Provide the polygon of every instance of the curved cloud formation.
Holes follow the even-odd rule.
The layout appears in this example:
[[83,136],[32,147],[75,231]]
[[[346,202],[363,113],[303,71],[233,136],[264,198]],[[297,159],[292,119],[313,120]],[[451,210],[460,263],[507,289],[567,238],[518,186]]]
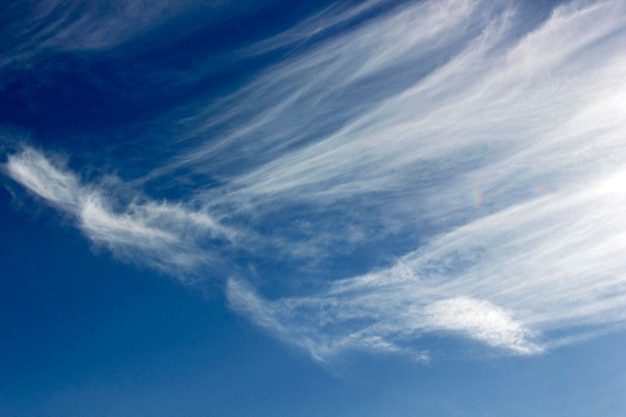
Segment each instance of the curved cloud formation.
[[10,156],[5,168],[8,175],[51,205],[72,216],[85,235],[95,243],[106,247],[123,258],[147,264],[178,277],[187,283],[201,266],[217,262],[211,253],[204,252],[199,245],[199,240],[214,239],[229,240],[235,238],[236,232],[223,226],[205,212],[188,210],[176,204],[134,200],[120,208],[116,208],[120,195],[107,195],[106,187],[85,185],[72,173],[60,166],[56,166],[39,152],[29,148],[22,152]]
[[[285,341],[304,349],[322,362],[349,350],[400,353],[425,362],[430,356],[430,338],[467,339],[494,352],[531,355],[626,323],[626,222],[622,214],[626,199],[626,3],[619,1],[572,1],[558,6],[545,18],[534,16],[519,2],[450,0],[413,3],[367,17],[381,2],[369,2],[357,10],[343,10],[331,19],[326,13],[237,53],[248,56],[284,49],[294,52],[222,98],[194,101],[154,123],[167,133],[155,163],[131,181],[134,187],[153,184],[183,184],[194,191],[188,200],[177,202],[152,200],[145,195],[130,198],[122,181],[89,183],[42,153],[29,149],[10,156],[4,172],[49,204],[74,217],[79,227],[93,241],[192,283],[219,262],[231,308]],[[250,260],[247,270],[263,267],[262,257],[271,256],[286,265],[273,276],[247,276],[239,272],[236,251]],[[265,285],[301,281],[308,284],[273,293]],[[355,268],[334,266],[340,257]],[[369,264],[363,253],[372,253],[377,262]],[[145,142],[161,140],[154,133]]]
[[621,325],[626,317],[623,308],[626,301],[624,269],[626,262],[620,254],[626,249],[626,232],[619,208],[626,203],[626,171],[583,188],[580,192],[540,197],[498,212],[438,236],[425,246],[405,256],[393,267],[358,277],[335,281],[323,292],[309,296],[284,298],[271,302],[262,300],[247,286],[235,280],[229,282],[229,296],[233,307],[297,345],[306,340],[306,346],[316,358],[322,359],[346,348],[363,348],[387,351],[410,351],[421,332],[448,332],[464,335],[493,347],[520,354],[538,353],[551,345],[563,343],[572,335],[550,337],[572,328],[597,329],[607,325]]

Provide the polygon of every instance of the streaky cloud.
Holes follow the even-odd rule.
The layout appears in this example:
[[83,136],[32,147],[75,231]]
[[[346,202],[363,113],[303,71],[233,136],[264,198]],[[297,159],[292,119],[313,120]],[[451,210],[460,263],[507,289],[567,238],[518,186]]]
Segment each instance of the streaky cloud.
[[[197,171],[237,184],[245,180],[244,173],[256,178],[282,161],[278,158],[285,153],[293,159],[300,154],[289,151],[303,147],[319,154],[324,150],[318,142],[351,119],[378,105],[390,96],[397,94],[422,75],[412,64],[419,60],[427,61],[431,54],[450,53],[449,49],[462,44],[467,33],[454,28],[470,25],[481,17],[474,13],[474,2],[463,0],[447,0],[443,3],[433,2],[417,3],[340,35],[323,41],[321,45],[272,66],[246,85],[229,95],[200,108],[193,108],[194,113],[178,120],[176,140],[193,143],[189,151],[175,156],[170,163],[153,171],[149,177],[165,175],[181,167],[192,167]],[[261,181],[252,180],[257,186]],[[209,134],[213,139],[205,140]]]
[[[15,65],[29,67],[34,59],[47,53],[98,52],[106,52],[128,43],[149,35],[157,29],[164,31],[167,37],[160,36],[160,44],[167,39],[171,42],[208,24],[213,24],[233,13],[236,9],[249,7],[254,3],[243,1],[236,5],[232,2],[216,0],[205,1],[201,4],[190,0],[156,0],[152,1],[142,0],[85,1],[81,0],[43,0],[35,2],[24,2],[17,0],[8,0],[4,6],[7,19],[1,31],[7,47],[0,58],[0,71],[6,66]],[[152,42],[143,42],[142,49],[149,48]]]
[[151,266],[175,276],[185,283],[190,283],[198,277],[194,273],[199,269],[218,263],[218,259],[210,251],[202,250],[202,243],[209,239],[229,242],[237,238],[235,230],[223,225],[202,209],[191,210],[180,204],[152,201],[137,195],[128,204],[122,204],[123,196],[109,191],[105,186],[87,185],[58,161],[53,161],[32,148],[26,148],[20,152],[9,156],[8,161],[3,167],[6,174],[31,192],[62,212],[74,218],[82,231],[96,244],[106,247],[121,258]]
[[[111,185],[83,180],[55,159],[31,148],[11,155],[4,167],[6,174],[52,206],[73,217],[83,233],[100,246],[176,276],[190,285],[215,262],[229,265],[219,271],[226,280],[226,295],[231,308],[283,341],[302,349],[325,364],[348,351],[359,350],[381,354],[402,354],[424,363],[435,357],[432,339],[453,338],[463,347],[497,354],[532,355],[626,324],[626,222],[621,214],[626,203],[626,3],[617,0],[573,1],[559,5],[543,21],[534,20],[524,3],[513,1],[449,0],[404,3],[372,18],[368,13],[382,4],[376,0],[329,16],[331,9],[240,53],[251,54],[292,48],[292,53],[261,71],[238,88],[217,99],[205,99],[188,104],[155,123],[167,133],[168,151],[140,178],[115,179]],[[160,182],[184,184],[194,191],[187,201],[159,202],[129,188]],[[272,276],[246,276],[229,250],[245,251],[251,271],[267,256],[290,264]],[[271,293],[264,284],[305,281],[311,285],[292,285],[283,291]],[[357,271],[351,273],[323,260],[340,256]],[[356,254],[361,247],[380,255],[372,265]]]
[[[454,333],[511,354],[535,354],[592,332],[623,325],[625,250],[624,222],[619,213],[623,203],[626,118],[625,108],[624,3],[614,1],[572,2],[556,8],[543,24],[521,37],[511,35],[520,25],[521,12],[507,7],[485,24],[483,31],[440,67],[356,117],[341,128],[300,149],[286,153],[234,181],[241,187],[231,196],[267,208],[296,201],[322,207],[344,201],[347,207],[366,202],[394,219],[404,228],[415,228],[428,236],[427,241],[386,269],[333,282],[320,292],[265,300],[250,287],[233,280],[229,288],[233,308],[287,340],[308,350],[314,357],[324,360],[347,349],[421,352],[425,345],[419,341],[423,334]],[[472,205],[467,196],[477,188],[481,194],[480,208]],[[376,202],[358,198],[369,194]],[[489,7],[473,1],[474,8]],[[252,309],[241,302],[249,299]]]

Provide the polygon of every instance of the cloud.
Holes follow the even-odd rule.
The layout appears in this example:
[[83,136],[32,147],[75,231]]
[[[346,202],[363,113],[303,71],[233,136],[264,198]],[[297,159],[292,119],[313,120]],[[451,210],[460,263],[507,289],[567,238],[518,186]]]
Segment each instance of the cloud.
[[[4,171],[31,192],[72,217],[91,241],[189,281],[215,262],[229,265],[219,270],[227,279],[226,295],[232,308],[284,341],[304,349],[322,363],[351,350],[407,355],[419,361],[429,361],[443,337],[503,354],[532,355],[595,333],[625,325],[626,222],[620,214],[626,202],[626,106],[625,3],[615,0],[575,1],[559,5],[547,16],[537,16],[521,2],[466,0],[412,2],[378,14],[379,1],[369,2],[357,9],[346,8],[334,17],[325,12],[246,51],[249,55],[282,48],[293,51],[226,95],[198,100],[155,122],[164,135],[164,151],[154,145],[159,136],[150,132],[119,152],[136,161],[133,149],[158,148],[159,158],[137,178],[89,183],[49,156],[31,149],[11,155]],[[187,201],[153,201],[133,187],[160,184],[183,184],[193,191]],[[266,275],[244,274],[241,270],[261,271]],[[245,253],[246,266],[234,252]]]
[[[365,348],[378,352],[381,348],[368,342],[374,337],[388,344],[387,350],[421,351],[419,339],[423,333],[452,332],[516,354],[530,354],[544,351],[544,345],[557,345],[571,338],[579,329],[602,328],[623,324],[626,317],[623,310],[626,299],[624,274],[626,260],[620,254],[626,250],[626,234],[619,208],[626,204],[626,171],[584,186],[577,192],[539,197],[485,217],[437,236],[428,244],[406,255],[392,267],[364,275],[332,282],[324,291],[312,295],[264,300],[250,288],[235,282],[230,284],[229,296],[235,309],[294,343],[299,344],[305,334],[312,342],[306,347],[317,358],[335,355],[348,348]],[[246,298],[255,302],[242,303]]]
[[[484,29],[446,62],[422,78],[409,82],[396,94],[379,101],[379,105],[347,121],[344,126],[309,145],[287,153],[236,180],[241,187],[234,196],[266,207],[297,201],[324,207],[345,203],[346,210],[369,205],[376,215],[394,219],[404,230],[414,228],[422,243],[387,269],[329,283],[318,293],[264,299],[249,287],[231,284],[232,299],[241,300],[240,292],[255,300],[253,311],[234,300],[233,307],[261,325],[295,344],[310,340],[305,347],[317,358],[327,358],[350,348],[419,352],[424,349],[423,334],[453,333],[514,354],[534,354],[589,332],[624,324],[624,281],[626,237],[619,207],[624,204],[625,108],[624,7],[621,2],[572,2],[556,8],[544,23],[520,37],[511,34],[521,27],[522,11],[504,8],[485,23]],[[366,33],[396,22],[390,17],[362,29]],[[462,18],[480,25],[468,7]],[[489,11],[489,6],[474,1],[471,7]],[[313,59],[306,56],[298,61],[304,68]],[[468,29],[457,21],[453,26],[462,33]],[[472,191],[481,195],[479,201],[469,201]],[[373,215],[366,224],[372,225],[381,220]],[[346,45],[352,45],[353,35],[345,36]],[[340,89],[345,79],[335,77]]]
[[[572,329],[588,327],[602,328],[624,323],[623,305],[626,301],[624,272],[626,261],[620,254],[626,250],[626,234],[619,208],[626,204],[626,171],[588,185],[577,192],[540,197],[498,212],[437,236],[427,245],[406,255],[393,267],[365,275],[333,282],[323,292],[303,297],[285,297],[272,301],[262,300],[248,287],[232,282],[229,296],[234,308],[259,323],[295,343],[303,334],[316,341],[310,349],[315,357],[336,354],[349,347],[366,347],[376,351],[381,348],[369,345],[368,340],[377,337],[399,351],[421,348],[417,340],[423,332],[453,332],[520,355],[543,351],[541,339],[550,344],[560,344],[559,339],[571,338]],[[241,303],[241,299],[254,299],[252,310]]]
[[529,331],[519,323],[514,321],[504,310],[487,301],[463,297],[446,299],[428,305],[425,309],[426,327],[444,331],[461,332],[467,334],[470,338],[478,340],[495,347],[504,347],[516,352],[526,354],[541,351],[541,349],[528,341]]
[[54,162],[32,148],[26,148],[20,152],[9,156],[4,168],[6,174],[29,190],[34,195],[41,198],[51,205],[74,218],[85,235],[98,245],[105,246],[118,256],[134,262],[146,264],[178,277],[184,282],[192,282],[197,270],[219,263],[214,254],[202,247],[208,239],[228,243],[236,238],[236,232],[218,221],[202,209],[195,210],[187,209],[183,205],[152,201],[140,195],[135,195],[128,204],[122,204],[123,193],[108,190],[105,185],[86,185],[58,161]]
[[[135,47],[147,51],[155,44],[163,46],[181,39],[197,30],[212,25],[216,26],[235,13],[245,13],[256,8],[254,3],[246,0],[237,2],[211,0],[200,3],[189,0],[115,0],[111,1],[59,0],[42,0],[27,3],[16,0],[9,0],[3,9],[5,24],[2,29],[4,52],[0,60],[0,70],[16,66],[27,69],[34,65],[43,69],[55,63],[41,65],[35,58],[56,53],[90,53],[107,52],[131,42],[140,41]],[[158,34],[158,43],[154,42],[154,34]]]
[[[506,42],[512,27],[510,12],[504,12],[483,25],[484,30],[472,38],[462,51],[421,80],[403,80],[401,75],[390,78],[376,72],[382,67],[396,68],[402,58],[417,63],[425,54],[431,43],[445,31],[448,38],[463,38],[462,34],[471,35],[462,24],[478,23],[467,1],[465,7],[442,7],[421,17],[431,27],[420,25],[414,43],[408,43],[413,31],[391,18],[364,28],[364,35],[341,38],[340,48],[323,49],[285,68],[287,74],[301,73],[297,80],[308,79],[313,94],[298,97],[298,104],[338,90],[347,95],[351,104],[358,104],[357,100],[349,95],[350,80],[369,70],[378,76],[374,79],[402,83],[402,90],[390,97],[381,97],[373,101],[377,106],[352,120],[345,114],[346,125],[310,145],[275,159],[238,180],[249,194],[282,198],[282,193],[294,195],[297,190],[309,198],[319,194],[322,199],[343,199],[354,193],[384,190],[407,185],[406,175],[418,164],[426,164],[483,146],[525,147],[529,152],[552,154],[559,142],[580,140],[581,130],[566,130],[570,125],[563,119],[575,116],[593,103],[621,100],[623,91],[617,81],[623,74],[623,61],[614,49],[622,45],[617,38],[607,56],[594,57],[608,67],[602,71],[596,62],[586,64],[581,56],[590,45],[607,37],[622,27],[619,13],[607,16],[609,12],[624,12],[610,2],[587,9],[571,11],[558,10],[544,26],[516,43]],[[380,32],[392,27],[397,28],[397,38],[391,36],[378,48]],[[282,100],[281,116],[310,107],[291,106],[288,100]],[[281,138],[281,132],[291,133],[290,126],[279,125],[272,138]],[[383,60],[379,53],[387,44],[396,45]],[[317,65],[323,65],[326,72],[312,79],[305,75],[318,72]],[[603,114],[618,122],[619,110]],[[376,99],[380,92],[373,88],[377,84],[365,90]],[[603,17],[603,27],[595,26],[596,18]],[[370,61],[354,65],[368,55],[372,55]],[[282,81],[281,70],[270,73]],[[534,148],[531,137],[542,138]],[[359,41],[364,44],[364,52],[358,51]],[[344,58],[333,59],[334,50]],[[588,120],[594,125],[605,120]],[[271,118],[271,122],[280,123],[280,118]],[[447,50],[444,37],[442,52]],[[393,91],[386,84],[383,91]],[[349,63],[342,68],[342,59]],[[572,158],[562,158],[566,164]],[[560,126],[564,131],[553,132]],[[576,71],[566,69],[575,65]],[[406,18],[405,11],[398,17]]]
[[[490,302],[467,297],[459,297],[430,301],[428,296],[394,294],[393,289],[389,287],[365,290],[361,295],[352,293],[339,296],[331,291],[322,295],[287,299],[269,302],[258,297],[247,283],[232,279],[228,283],[227,295],[233,308],[243,314],[253,318],[257,324],[267,329],[281,339],[305,349],[318,361],[325,362],[347,350],[363,350],[371,352],[405,354],[420,362],[429,361],[428,351],[416,341],[426,334],[458,335],[479,341],[505,352],[524,355],[540,353],[544,349],[534,342],[535,335],[522,324],[514,320],[508,312]],[[406,290],[420,291],[407,286]]]
[[[151,175],[163,175],[182,166],[195,168],[197,172],[207,172],[219,178],[247,180],[240,175],[251,169],[250,176],[255,178],[269,170],[278,171],[286,175],[285,169],[275,165],[282,162],[278,157],[287,151],[310,144],[304,148],[316,152],[319,158],[324,150],[318,141],[341,125],[398,92],[422,76],[429,68],[414,70],[413,63],[420,60],[427,61],[431,54],[450,53],[449,49],[462,44],[467,32],[455,28],[471,24],[481,18],[473,13],[473,2],[465,0],[448,0],[443,3],[425,2],[407,7],[315,46],[292,59],[279,62],[264,71],[248,84],[229,95],[206,105],[192,108],[195,113],[182,118],[185,129],[177,135],[177,140],[191,142],[190,150],[174,156],[170,164],[155,170]],[[294,159],[301,153],[286,152]],[[260,188],[260,180],[251,180]],[[212,140],[205,140],[208,134],[212,134]],[[261,164],[260,170],[251,170]],[[471,29],[469,35],[476,35]]]

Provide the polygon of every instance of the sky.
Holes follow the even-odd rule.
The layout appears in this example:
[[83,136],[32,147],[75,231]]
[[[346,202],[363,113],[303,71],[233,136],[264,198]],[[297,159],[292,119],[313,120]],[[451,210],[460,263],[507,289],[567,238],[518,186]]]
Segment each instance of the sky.
[[219,416],[299,417],[312,416],[556,417],[621,416],[626,415],[626,217],[626,2],[619,0],[431,0],[407,1],[95,0],[6,0],[0,14],[0,416],[124,417]]

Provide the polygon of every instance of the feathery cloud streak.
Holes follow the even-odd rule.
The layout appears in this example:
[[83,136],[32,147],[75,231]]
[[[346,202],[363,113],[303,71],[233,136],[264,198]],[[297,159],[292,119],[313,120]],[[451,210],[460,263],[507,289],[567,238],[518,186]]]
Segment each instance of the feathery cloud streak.
[[194,277],[194,271],[202,266],[218,263],[213,253],[201,250],[201,244],[210,239],[228,241],[235,239],[236,233],[223,225],[202,210],[188,210],[181,205],[139,199],[137,195],[128,204],[123,204],[120,193],[107,192],[107,186],[84,185],[77,176],[58,163],[54,163],[32,148],[27,148],[21,152],[10,156],[4,168],[7,174],[35,195],[42,198],[49,204],[74,218],[80,228],[95,244],[104,246],[123,259],[146,264],[178,277],[182,282],[191,283]]
[[42,0],[34,2],[24,2],[17,0],[8,0],[4,5],[4,24],[0,30],[3,53],[0,59],[0,70],[9,69],[13,66],[29,69],[38,56],[69,53],[95,53],[111,51],[130,42],[138,41],[143,51],[175,42],[199,29],[218,25],[236,12],[240,13],[255,9],[255,4],[246,0],[236,2],[217,0],[204,1],[200,3],[188,0],[115,0],[111,1],[89,0]]

